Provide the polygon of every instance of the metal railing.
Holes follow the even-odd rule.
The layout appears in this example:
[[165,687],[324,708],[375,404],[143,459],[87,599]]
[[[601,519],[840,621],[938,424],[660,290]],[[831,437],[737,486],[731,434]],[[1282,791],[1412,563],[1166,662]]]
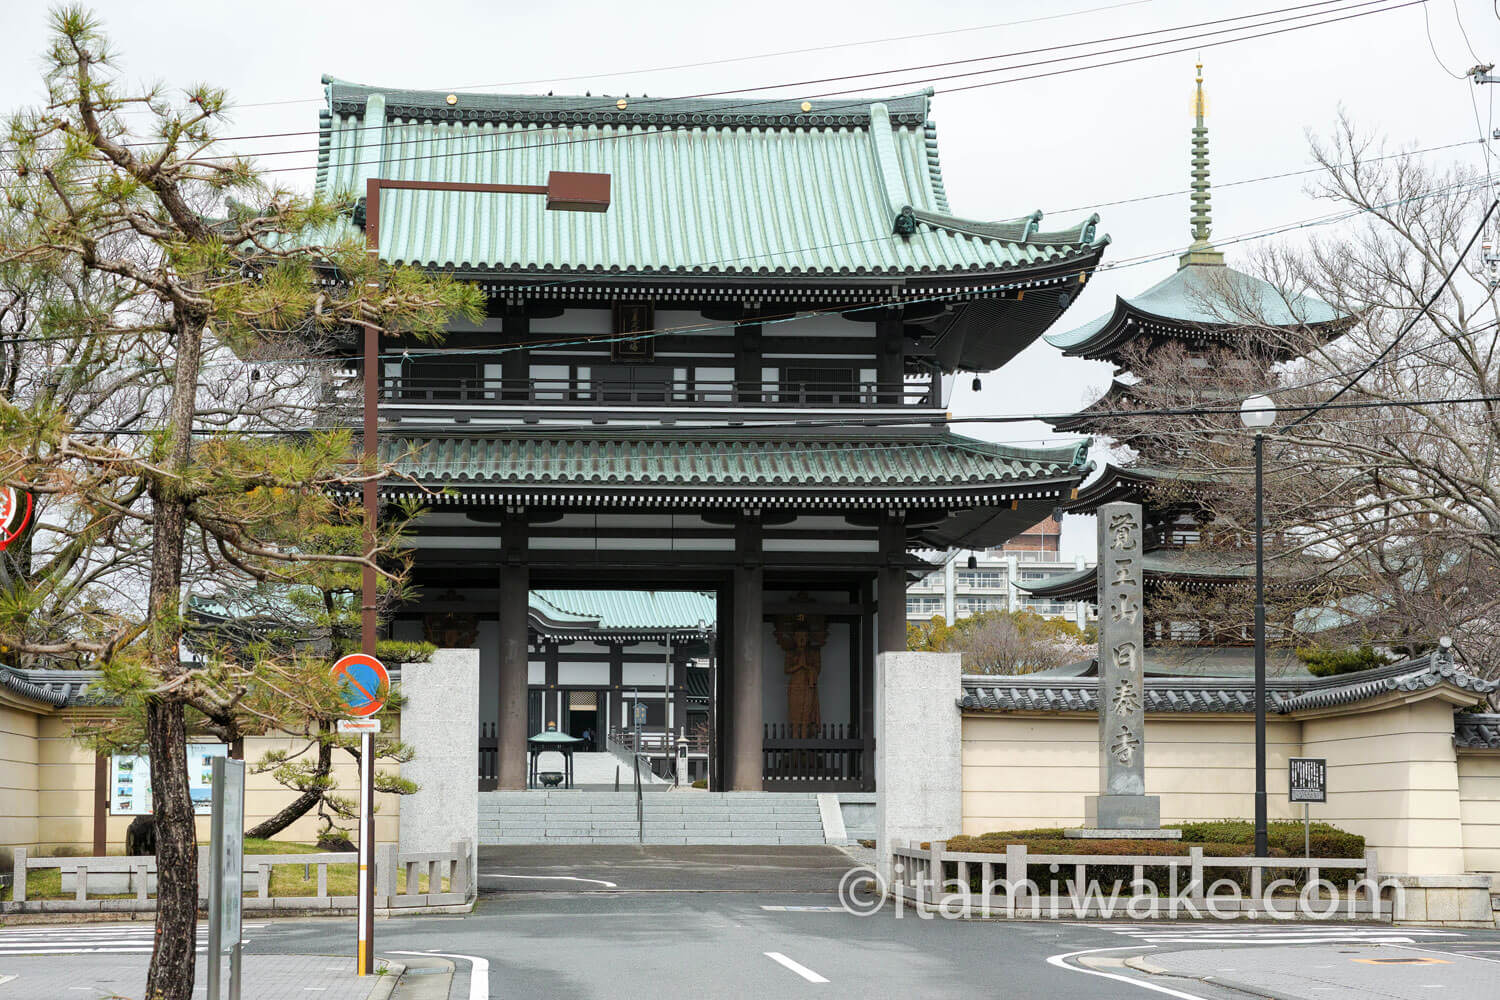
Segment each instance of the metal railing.
[[608,732],[608,740],[619,745],[625,752],[638,752],[647,757],[675,756],[678,747],[686,746],[689,755],[703,755],[709,752],[709,741],[706,734],[696,733],[682,734],[643,730],[638,733],[633,729],[617,728]]
[[727,381],[698,379],[635,380],[536,378],[388,378],[381,379],[381,400],[396,403],[468,403],[578,405],[761,406],[828,407],[887,406],[937,406],[934,383],[850,382]]

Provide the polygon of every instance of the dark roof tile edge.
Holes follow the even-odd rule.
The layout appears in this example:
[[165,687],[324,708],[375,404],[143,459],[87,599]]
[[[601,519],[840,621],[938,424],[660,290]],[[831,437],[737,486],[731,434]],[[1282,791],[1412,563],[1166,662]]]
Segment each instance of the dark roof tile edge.
[[37,683],[28,677],[23,671],[8,667],[0,666],[0,686],[15,694],[28,699],[61,708],[68,703],[68,694]]

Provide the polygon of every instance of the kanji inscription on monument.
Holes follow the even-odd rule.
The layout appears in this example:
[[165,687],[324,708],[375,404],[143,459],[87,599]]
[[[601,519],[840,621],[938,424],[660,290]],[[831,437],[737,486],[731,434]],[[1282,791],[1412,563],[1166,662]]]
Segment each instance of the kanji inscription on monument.
[[1178,836],[1177,831],[1160,831],[1159,798],[1145,795],[1145,719],[1142,507],[1135,503],[1110,503],[1097,508],[1099,640],[1099,795],[1086,798],[1085,829],[1068,835],[1096,835],[1101,831],[1130,831],[1145,836]]

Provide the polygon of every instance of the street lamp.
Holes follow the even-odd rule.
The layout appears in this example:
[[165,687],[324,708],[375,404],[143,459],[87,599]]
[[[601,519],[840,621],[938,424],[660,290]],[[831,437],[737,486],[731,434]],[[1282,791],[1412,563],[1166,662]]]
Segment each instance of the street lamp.
[[1253,447],[1255,470],[1255,523],[1256,587],[1254,649],[1256,772],[1255,811],[1255,857],[1268,857],[1268,828],[1266,774],[1266,676],[1265,647],[1263,469],[1264,431],[1274,423],[1276,416],[1275,402],[1266,395],[1248,397],[1243,403],[1240,412],[1242,423],[1255,431]]
[[[606,174],[551,171],[546,185],[499,184],[368,178],[366,184],[365,229],[367,255],[378,262],[381,197],[382,190],[413,190],[493,194],[545,195],[548,210],[604,213],[610,206],[611,178]],[[374,758],[372,734],[361,733],[357,909],[357,976],[374,974],[373,909],[374,835]],[[361,574],[361,652],[374,657],[377,643],[377,575],[375,566],[378,508],[378,483],[373,476],[365,479],[361,493],[366,561]],[[362,450],[365,458],[372,466],[378,461],[379,329],[373,322],[363,322],[363,375]],[[525,675],[523,670],[520,679],[524,698]]]

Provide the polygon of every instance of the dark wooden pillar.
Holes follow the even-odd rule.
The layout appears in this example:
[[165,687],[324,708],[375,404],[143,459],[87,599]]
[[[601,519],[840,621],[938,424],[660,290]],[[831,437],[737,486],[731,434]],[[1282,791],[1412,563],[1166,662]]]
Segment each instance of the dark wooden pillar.
[[107,852],[107,822],[111,792],[110,785],[110,756],[98,754],[95,760],[94,783],[94,806],[92,836],[93,842],[93,855],[103,857]]
[[508,509],[502,523],[502,557],[500,571],[499,629],[500,639],[498,734],[498,789],[524,789],[526,783],[526,759],[528,684],[528,646],[529,568],[527,560],[527,525],[524,509]]
[[878,349],[877,366],[877,379],[882,389],[880,399],[882,403],[893,404],[902,402],[901,388],[904,376],[904,322],[899,313],[895,312],[877,319],[876,327]]
[[762,634],[764,575],[762,560],[762,534],[759,511],[746,511],[736,526],[736,547],[738,563],[734,569],[732,694],[729,707],[733,717],[729,766],[729,790],[756,791],[763,789],[763,639]]
[[558,693],[559,677],[559,654],[557,642],[548,642],[543,646],[544,664],[544,682],[545,686],[543,710],[543,726],[554,724],[560,729],[564,726],[560,709]]
[[[501,354],[501,373],[504,384],[503,399],[513,401],[526,401],[529,397],[526,385],[529,374],[529,361],[528,352],[524,350],[509,350]],[[520,313],[510,313],[505,316],[503,322],[503,338],[508,346],[525,342],[529,334],[529,317]]]
[[739,324],[735,330],[735,378],[739,401],[758,402],[762,400],[762,394],[759,390],[762,377],[763,354],[762,349],[762,326],[754,321]]
[[879,536],[881,563],[877,581],[877,652],[897,652],[906,650],[906,626],[905,599],[906,577],[903,565],[906,549],[905,514],[901,511],[889,511],[880,523]]

